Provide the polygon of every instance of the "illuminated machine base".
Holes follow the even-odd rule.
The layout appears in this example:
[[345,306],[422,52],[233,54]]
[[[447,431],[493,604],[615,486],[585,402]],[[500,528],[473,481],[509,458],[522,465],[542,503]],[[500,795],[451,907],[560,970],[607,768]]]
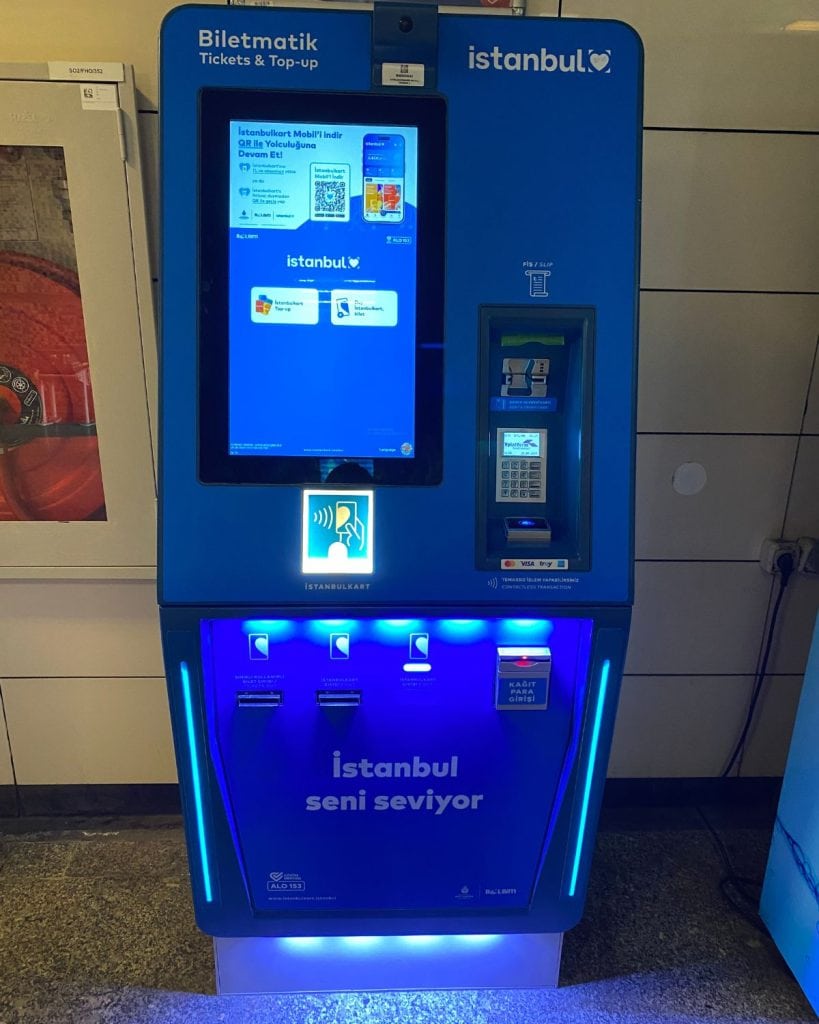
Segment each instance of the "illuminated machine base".
[[494,988],[545,988],[557,987],[563,934],[545,934],[392,936],[387,937],[263,938],[218,938],[214,939],[217,990],[219,994],[256,994],[286,992],[330,992],[387,990],[477,989]]

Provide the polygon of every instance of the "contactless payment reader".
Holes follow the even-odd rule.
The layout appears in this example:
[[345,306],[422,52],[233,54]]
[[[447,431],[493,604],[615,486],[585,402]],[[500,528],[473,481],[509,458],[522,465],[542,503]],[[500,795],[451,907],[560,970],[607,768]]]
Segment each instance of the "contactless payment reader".
[[581,917],[627,639],[632,598],[635,360],[642,57],[638,37],[622,23],[440,13],[430,4],[377,3],[374,10],[189,6],[168,14],[161,35],[163,265],[160,601],[165,659],[197,921],[215,939],[219,991],[554,985],[562,933]]

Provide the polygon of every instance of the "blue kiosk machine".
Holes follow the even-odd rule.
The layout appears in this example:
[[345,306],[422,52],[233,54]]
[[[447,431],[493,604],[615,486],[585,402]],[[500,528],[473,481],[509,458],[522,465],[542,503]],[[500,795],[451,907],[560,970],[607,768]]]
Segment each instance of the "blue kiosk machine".
[[621,23],[440,13],[432,5],[397,2],[357,10],[188,6],[169,13],[161,35],[162,260],[161,622],[197,922],[216,942],[220,990],[553,985],[562,933],[581,918],[628,634],[632,596],[635,381],[642,65],[640,39]]

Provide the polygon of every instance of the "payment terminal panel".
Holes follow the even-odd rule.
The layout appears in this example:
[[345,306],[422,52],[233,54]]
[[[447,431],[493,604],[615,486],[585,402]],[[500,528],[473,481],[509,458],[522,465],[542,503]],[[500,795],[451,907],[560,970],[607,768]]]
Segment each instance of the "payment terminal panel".
[[377,8],[182,6],[166,16],[161,35],[162,256],[162,396],[159,595],[165,661],[197,922],[220,939],[300,940],[293,955],[357,938],[468,938],[553,935],[576,925],[582,913],[630,623],[632,594],[635,392],[642,60],[639,39],[620,22],[439,13],[431,5],[388,4]]
[[594,309],[520,308],[484,308],[481,313],[481,363],[479,384],[478,504],[476,511],[478,566],[488,569],[531,562],[559,570],[589,569],[590,537],[590,485],[593,390]]

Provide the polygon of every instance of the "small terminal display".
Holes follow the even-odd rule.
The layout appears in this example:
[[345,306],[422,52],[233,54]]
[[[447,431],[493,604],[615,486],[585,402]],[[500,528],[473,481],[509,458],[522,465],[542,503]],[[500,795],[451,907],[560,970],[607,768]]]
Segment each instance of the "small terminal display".
[[539,458],[541,454],[540,447],[540,432],[506,431],[503,435],[503,446],[502,453],[504,457],[527,458]]

